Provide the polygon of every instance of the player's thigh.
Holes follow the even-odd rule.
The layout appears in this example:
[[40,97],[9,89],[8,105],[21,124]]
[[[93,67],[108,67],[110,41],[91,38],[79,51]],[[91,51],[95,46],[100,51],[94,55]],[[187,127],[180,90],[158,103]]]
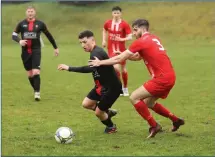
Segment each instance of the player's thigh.
[[166,77],[168,78],[155,78],[151,80],[148,81],[143,85],[148,92],[155,97],[158,97],[164,99],[167,97],[170,91],[173,87],[175,82],[175,79],[170,77],[171,78]]
[[86,108],[87,107],[88,107],[95,105],[99,100],[100,102],[101,96],[96,93],[96,89],[94,87],[88,94],[85,98],[82,103],[82,106]]
[[41,58],[41,50],[39,49],[35,49],[34,51],[33,49],[32,62],[33,75],[39,75],[40,74],[40,70]]
[[141,86],[134,91],[132,93],[130,97],[130,102],[131,100],[132,104],[135,104],[141,100],[145,99],[152,96],[146,89],[144,86]]
[[110,90],[106,93],[101,96],[101,99],[99,103],[98,104],[98,108],[102,111],[106,111],[110,108],[112,107],[112,106],[119,97],[121,93],[121,88],[119,89],[117,89],[113,90],[115,89]]
[[24,67],[27,72],[27,75],[30,76],[31,76],[31,72],[30,72],[32,69],[32,55],[27,53],[28,52],[23,51],[21,56],[22,62]]
[[82,102],[82,106],[85,108],[91,108],[96,105],[97,101],[98,100],[94,100],[87,98],[89,97],[85,97],[83,101]]
[[145,103],[149,108],[153,108],[156,102],[159,98],[157,97],[152,97],[154,96],[150,97],[143,99],[143,100]]

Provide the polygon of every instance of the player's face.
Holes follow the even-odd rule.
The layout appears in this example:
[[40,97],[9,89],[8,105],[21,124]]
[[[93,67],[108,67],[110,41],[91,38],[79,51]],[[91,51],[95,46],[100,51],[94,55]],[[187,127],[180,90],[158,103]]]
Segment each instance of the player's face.
[[112,16],[114,19],[118,19],[121,18],[121,12],[118,10],[114,10],[116,11],[112,11]]
[[91,51],[93,48],[93,43],[92,45],[93,41],[93,38],[89,38],[85,37],[83,39],[79,39],[80,42],[82,47],[83,48],[85,52],[91,52]]
[[133,34],[136,38],[137,39],[141,37],[142,36],[142,32],[141,28],[140,28],[136,26],[134,26],[133,29]]
[[36,13],[35,9],[31,8],[26,10],[26,14],[27,18],[31,20],[31,19],[35,18]]

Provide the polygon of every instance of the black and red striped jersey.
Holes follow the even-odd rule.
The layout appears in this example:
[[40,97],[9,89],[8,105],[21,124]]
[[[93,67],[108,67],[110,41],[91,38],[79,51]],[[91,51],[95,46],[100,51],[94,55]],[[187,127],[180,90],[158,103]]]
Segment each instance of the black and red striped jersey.
[[[94,69],[92,73],[94,81],[96,85],[97,90],[103,90],[100,88],[110,88],[114,89],[114,88],[118,89],[119,88],[121,89],[122,87],[121,83],[114,69],[113,65],[104,65],[106,66],[93,67],[93,69]],[[103,48],[97,46],[96,45],[90,54],[90,59],[92,60],[96,59],[93,57],[97,57],[100,60],[104,60],[109,58],[107,54],[104,50]]]
[[27,40],[27,45],[24,47],[22,48],[28,51],[32,51],[29,49],[36,49],[41,48],[40,37],[42,31],[47,37],[52,44],[55,49],[57,48],[55,41],[50,33],[47,28],[45,23],[39,20],[35,19],[30,21],[26,19],[25,19],[20,22],[19,22],[14,31],[14,32],[18,34],[21,33],[21,39],[23,40]]

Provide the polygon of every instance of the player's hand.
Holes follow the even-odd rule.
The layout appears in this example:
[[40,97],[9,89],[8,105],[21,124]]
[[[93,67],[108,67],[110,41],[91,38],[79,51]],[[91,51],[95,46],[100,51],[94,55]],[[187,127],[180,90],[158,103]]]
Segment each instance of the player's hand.
[[56,57],[57,56],[59,55],[59,49],[57,48],[58,49],[54,49],[54,53]]
[[21,40],[20,39],[19,44],[24,47],[25,46],[27,45],[27,40]]
[[136,61],[138,61],[142,59],[138,52],[134,54],[130,57],[129,56],[129,60]]
[[121,38],[117,36],[115,38],[116,41],[124,41],[124,38]]
[[58,70],[62,71],[63,70],[69,70],[69,66],[64,64],[59,64],[58,66]]
[[103,41],[102,43],[102,47],[105,48],[106,46],[106,41]]
[[113,53],[118,55],[121,54],[121,51],[114,51]]
[[94,60],[90,60],[88,61],[88,65],[91,67],[96,67],[100,66],[100,61],[97,57],[93,57],[96,58]]

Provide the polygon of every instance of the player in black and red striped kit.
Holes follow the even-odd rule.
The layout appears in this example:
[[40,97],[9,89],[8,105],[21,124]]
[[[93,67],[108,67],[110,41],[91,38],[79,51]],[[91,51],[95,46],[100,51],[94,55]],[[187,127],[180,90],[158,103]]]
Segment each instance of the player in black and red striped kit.
[[[122,85],[115,71],[113,66],[105,66],[97,67],[93,68],[88,66],[77,67],[69,66],[64,64],[60,64],[58,67],[59,70],[67,70],[73,72],[88,73],[92,73],[95,84],[95,87],[91,90],[87,96],[83,101],[83,107],[88,108],[86,109],[94,110],[96,115],[101,121],[104,125],[106,125],[105,133],[113,133],[117,131],[116,129],[116,125],[112,123],[111,117],[115,115],[116,115],[117,112],[111,109],[110,109],[119,96],[122,92]],[[107,59],[109,58],[106,52],[101,48],[97,46],[96,45],[93,33],[91,31],[87,30],[82,32],[81,32],[79,36],[79,40],[82,46],[86,52],[90,52],[90,59],[94,59],[94,57],[96,57],[102,60]]]
[[[22,48],[22,52],[21,56],[24,66],[24,67],[27,72],[28,78],[32,87],[33,87],[34,91],[34,97],[36,101],[40,101],[40,74],[41,54],[41,40],[40,35],[42,31],[47,37],[51,43],[54,48],[54,52],[57,57],[59,53],[59,51],[55,41],[53,37],[46,27],[45,23],[39,20],[35,19],[36,11],[34,7],[30,6],[26,9],[26,14],[27,18],[18,23],[12,35],[12,39],[20,44]],[[18,36],[19,33],[21,33],[21,40]]]

